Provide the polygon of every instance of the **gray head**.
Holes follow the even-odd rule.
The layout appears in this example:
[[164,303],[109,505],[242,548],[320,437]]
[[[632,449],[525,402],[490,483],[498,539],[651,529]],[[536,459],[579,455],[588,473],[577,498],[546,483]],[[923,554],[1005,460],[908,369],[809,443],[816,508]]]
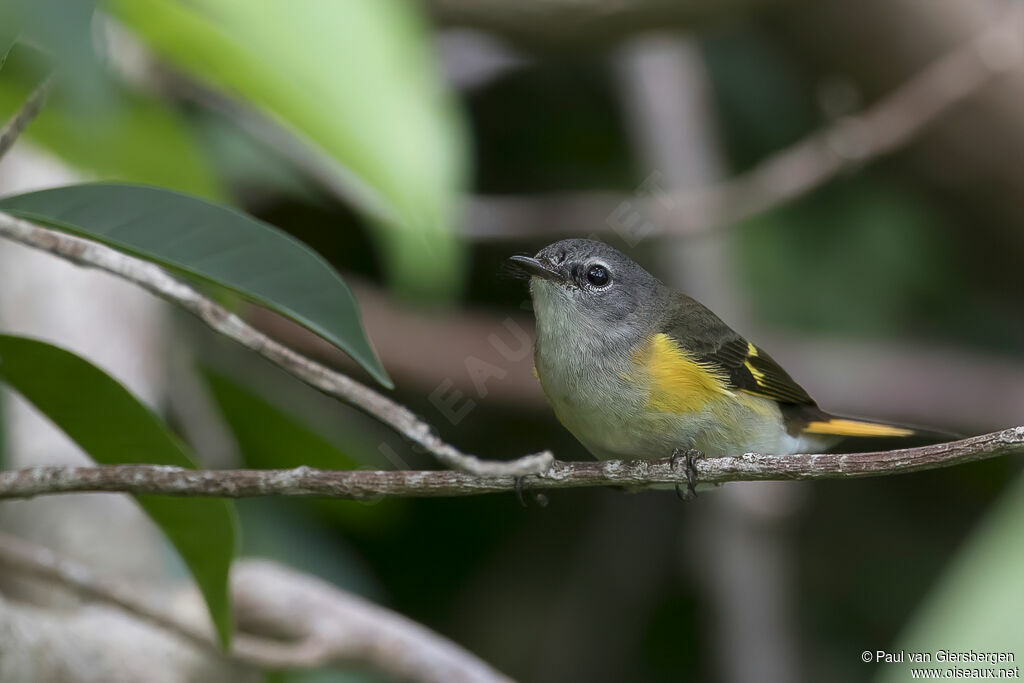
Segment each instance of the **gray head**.
[[606,338],[630,336],[629,332],[646,331],[645,326],[636,323],[650,319],[650,309],[657,310],[657,302],[664,289],[659,281],[623,253],[603,243],[585,239],[566,239],[547,246],[534,257],[512,256],[511,260],[530,275],[530,286],[538,326],[562,328],[566,332],[591,332]]

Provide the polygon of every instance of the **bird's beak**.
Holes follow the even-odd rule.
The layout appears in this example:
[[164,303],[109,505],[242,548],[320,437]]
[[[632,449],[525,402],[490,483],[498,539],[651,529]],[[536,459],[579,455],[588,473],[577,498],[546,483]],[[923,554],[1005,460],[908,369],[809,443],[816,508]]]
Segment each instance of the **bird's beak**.
[[510,257],[510,261],[530,275],[544,279],[560,282],[564,280],[563,275],[549,264],[536,258],[516,255]]

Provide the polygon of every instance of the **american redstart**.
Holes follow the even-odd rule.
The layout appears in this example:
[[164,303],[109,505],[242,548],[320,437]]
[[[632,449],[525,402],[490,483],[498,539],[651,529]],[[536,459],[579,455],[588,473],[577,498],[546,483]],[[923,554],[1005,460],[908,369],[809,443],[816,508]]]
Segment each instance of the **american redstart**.
[[694,481],[693,457],[716,457],[756,452],[775,455],[824,452],[848,437],[922,437],[926,440],[947,440],[947,435],[891,424],[835,416],[821,410],[805,390],[762,349],[747,341],[699,302],[663,284],[623,253],[601,242],[571,238],[547,246],[534,257],[514,256],[510,259],[528,273],[537,324],[535,363],[537,376],[560,422],[598,459],[656,459],[686,454],[691,494]]

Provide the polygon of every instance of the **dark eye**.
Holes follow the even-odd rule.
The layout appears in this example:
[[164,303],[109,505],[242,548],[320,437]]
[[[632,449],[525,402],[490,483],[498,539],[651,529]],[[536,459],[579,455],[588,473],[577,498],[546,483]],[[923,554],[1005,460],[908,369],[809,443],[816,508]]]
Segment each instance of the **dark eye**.
[[589,283],[596,287],[603,287],[608,284],[611,278],[609,272],[604,266],[598,265],[593,265],[588,269],[586,276]]

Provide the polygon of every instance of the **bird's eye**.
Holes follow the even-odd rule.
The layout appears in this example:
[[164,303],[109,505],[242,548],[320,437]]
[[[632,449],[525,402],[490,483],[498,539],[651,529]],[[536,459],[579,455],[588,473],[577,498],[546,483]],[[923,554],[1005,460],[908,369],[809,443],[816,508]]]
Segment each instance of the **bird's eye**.
[[588,270],[586,276],[589,283],[596,287],[603,287],[607,285],[611,279],[608,271],[604,266],[598,265],[593,265]]

